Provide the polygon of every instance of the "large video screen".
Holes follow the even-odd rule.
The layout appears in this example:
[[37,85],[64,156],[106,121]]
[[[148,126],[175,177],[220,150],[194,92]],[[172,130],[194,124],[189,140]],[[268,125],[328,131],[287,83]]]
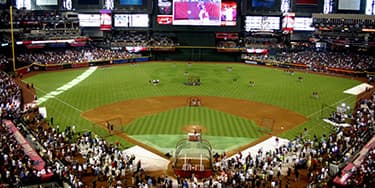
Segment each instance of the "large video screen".
[[359,0],[339,0],[338,3],[338,9],[341,10],[354,10],[359,11],[360,9],[360,5],[361,1]]
[[120,0],[119,3],[121,5],[139,5],[137,6],[142,5],[143,5],[143,0]]
[[79,24],[80,27],[100,27],[101,23],[101,15],[99,14],[78,14]]
[[280,30],[280,17],[268,16],[246,16],[245,21],[245,31],[249,31],[266,30]]
[[254,8],[273,8],[275,5],[275,0],[252,0],[251,7]]
[[157,14],[160,15],[172,15],[172,0],[158,0],[158,4],[157,5],[158,9]]
[[112,20],[111,11],[109,10],[101,10],[100,13],[100,30],[111,30],[112,26]]
[[173,20],[172,9],[172,0],[158,0],[157,9],[158,7],[157,14],[157,23],[160,25],[171,25]]
[[114,17],[114,26],[117,27],[149,27],[149,15],[147,14],[115,14]]
[[314,31],[315,29],[312,25],[313,19],[309,17],[295,17],[294,28],[295,31]]
[[36,5],[41,6],[54,6],[58,5],[58,0],[36,0]]
[[122,10],[119,12],[126,13],[147,13],[151,14],[153,10],[153,6],[152,8],[153,2],[155,0],[114,0],[114,4],[115,10]]
[[[235,26],[237,17],[237,4],[236,0],[203,0],[195,1],[177,0],[173,0],[172,19],[172,23],[170,23],[174,25],[211,26]],[[160,5],[159,8],[160,11]]]
[[318,5],[318,0],[295,0],[295,4],[298,5]]

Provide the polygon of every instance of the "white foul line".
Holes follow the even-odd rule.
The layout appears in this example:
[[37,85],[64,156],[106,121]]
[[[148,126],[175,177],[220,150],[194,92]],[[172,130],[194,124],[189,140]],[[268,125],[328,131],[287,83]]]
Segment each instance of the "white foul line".
[[[37,100],[38,104],[39,105],[51,98],[56,98],[56,96],[71,88],[87,78],[88,77],[98,68],[96,67],[90,67],[90,68],[74,79],[73,80],[58,88],[54,91],[48,93],[42,97]],[[62,102],[61,99],[60,102]]]
[[[318,113],[319,113],[327,108],[329,108],[328,104],[327,106],[322,109],[318,110],[319,111],[314,112],[307,116],[309,118],[313,116]],[[351,95],[347,97],[336,102],[330,105],[335,105],[343,101],[345,101],[350,98],[354,96],[355,95]]]

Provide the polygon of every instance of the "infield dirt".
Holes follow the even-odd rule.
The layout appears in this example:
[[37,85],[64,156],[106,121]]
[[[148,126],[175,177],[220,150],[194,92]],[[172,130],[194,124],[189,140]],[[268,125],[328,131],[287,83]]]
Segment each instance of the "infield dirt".
[[[258,143],[268,138],[273,135],[278,135],[283,132],[300,125],[308,119],[304,116],[292,111],[275,106],[257,102],[238,99],[208,96],[199,96],[202,102],[202,106],[210,108],[244,118],[252,120],[259,126],[270,128],[269,124],[272,124],[272,131],[256,141],[245,145],[232,151],[228,151],[228,155],[234,154],[242,150]],[[81,114],[84,118],[96,124],[105,128],[105,121],[113,119],[121,119],[121,123],[125,126],[132,121],[142,116],[155,114],[176,108],[188,106],[187,102],[188,96],[165,96],[161,97],[155,97],[139,99],[129,100],[103,106],[87,111]],[[116,134],[129,142],[145,148],[163,157],[165,157],[163,153],[134,139],[131,138],[123,132]]]

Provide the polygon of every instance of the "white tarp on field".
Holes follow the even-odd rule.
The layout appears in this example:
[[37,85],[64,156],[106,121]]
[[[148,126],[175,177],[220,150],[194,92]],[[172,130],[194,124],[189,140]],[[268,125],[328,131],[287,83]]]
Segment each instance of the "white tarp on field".
[[[277,148],[283,145],[288,145],[289,141],[289,140],[274,136],[272,136],[266,140],[254,146],[248,148],[240,152],[245,156],[247,156],[250,152],[251,154],[251,156],[255,156],[258,152],[261,149],[263,152],[263,154],[266,154],[267,151],[274,151],[276,147]],[[276,141],[276,138],[278,138],[278,141]],[[237,155],[235,155],[231,157],[235,157]]]
[[164,170],[168,168],[169,160],[168,160],[145,149],[139,146],[134,146],[130,148],[125,150],[124,152],[130,155],[133,154],[135,157],[135,161],[137,164],[138,160],[141,160],[141,167],[146,171],[153,171]]
[[373,86],[366,83],[363,83],[361,84],[346,90],[345,89],[344,93],[355,95],[358,95],[366,91],[367,88],[373,88]]

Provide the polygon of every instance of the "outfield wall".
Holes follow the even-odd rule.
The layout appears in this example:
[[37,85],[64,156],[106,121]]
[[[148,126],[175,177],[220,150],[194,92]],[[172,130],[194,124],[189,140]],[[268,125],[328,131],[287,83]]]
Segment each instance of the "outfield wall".
[[161,61],[169,61],[173,60],[182,61],[203,61],[228,62],[241,62],[241,52],[237,51],[238,52],[230,52],[230,50],[227,51],[229,52],[220,52],[219,53],[220,49],[215,47],[210,48],[200,47],[195,46],[193,47],[183,47],[175,48],[174,52],[161,52],[153,53],[152,58],[152,60]]
[[[182,48],[173,48],[173,52],[169,51],[159,51],[154,53],[150,56],[145,56],[133,58],[112,60],[94,61],[82,63],[49,64],[47,65],[35,63],[24,67],[19,68],[16,70],[17,74],[25,74],[32,71],[42,71],[59,70],[84,67],[117,64],[133,63],[138,62],[143,62],[151,60],[158,61],[185,61],[228,62],[243,62],[247,64],[263,65],[281,68],[288,68],[304,70],[308,70],[307,65],[303,64],[284,62],[275,61],[258,59],[251,59],[241,58],[241,52],[237,51],[232,51],[231,52],[229,48],[225,53],[220,51],[218,48],[190,47],[186,47]],[[331,73],[351,76],[358,77],[365,77],[368,75],[372,75],[375,73],[363,71],[356,71],[345,69],[334,68],[328,67],[321,67],[320,71],[321,70],[325,70],[325,72]]]

